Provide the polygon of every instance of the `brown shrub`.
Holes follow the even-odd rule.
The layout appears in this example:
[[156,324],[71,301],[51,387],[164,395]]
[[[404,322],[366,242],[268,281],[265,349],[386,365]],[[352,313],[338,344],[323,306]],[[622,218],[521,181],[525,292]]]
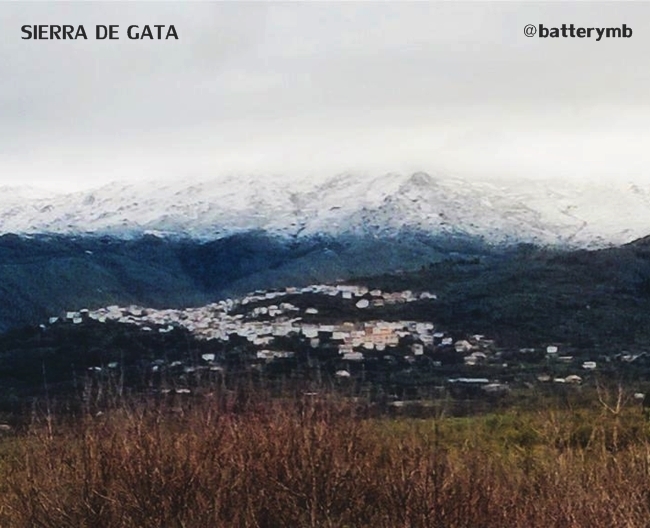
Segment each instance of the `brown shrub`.
[[[498,528],[641,527],[650,525],[649,476],[650,450],[644,427],[631,415],[620,422],[633,424],[635,436],[614,452],[607,446],[606,434],[590,434],[611,426],[606,415],[587,411],[578,423],[559,411],[461,419],[367,418],[362,407],[332,396],[288,399],[253,398],[236,408],[230,402],[208,396],[200,400],[168,402],[142,401],[67,423],[34,424],[28,433],[1,441],[0,525],[4,527],[260,527],[446,527]],[[572,435],[586,427],[588,441],[571,442]]]

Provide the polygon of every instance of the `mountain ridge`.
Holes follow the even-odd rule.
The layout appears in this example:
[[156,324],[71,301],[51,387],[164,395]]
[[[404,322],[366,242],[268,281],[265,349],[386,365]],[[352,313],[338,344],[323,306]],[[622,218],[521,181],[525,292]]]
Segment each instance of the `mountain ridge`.
[[378,176],[346,173],[323,179],[286,181],[269,178],[235,176],[185,182],[165,182],[115,183],[89,190],[30,197],[27,191],[7,193],[1,202],[0,233],[84,235],[108,235],[121,238],[136,238],[145,234],[208,241],[257,230],[289,238],[304,238],[323,234],[334,237],[349,235],[395,238],[406,229],[433,235],[467,236],[498,244],[530,243],[578,248],[596,248],[627,243],[647,235],[650,228],[650,188],[635,184],[585,185],[566,182],[562,184],[542,182],[483,183],[422,172],[409,174],[390,173]]

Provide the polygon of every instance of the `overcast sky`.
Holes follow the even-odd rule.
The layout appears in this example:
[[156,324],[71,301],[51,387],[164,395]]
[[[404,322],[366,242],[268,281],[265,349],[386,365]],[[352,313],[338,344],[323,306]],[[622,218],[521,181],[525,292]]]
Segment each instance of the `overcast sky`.
[[[346,170],[379,173],[425,170],[487,180],[500,177],[650,180],[650,67],[650,3],[406,3],[402,2],[362,3],[0,3],[0,185],[30,184],[65,189],[91,187],[116,179],[212,177],[231,172],[292,177],[332,175]],[[630,39],[545,39],[525,37],[524,25],[541,23],[550,27],[564,23],[587,27],[611,27],[626,24],[634,30]],[[22,40],[22,24],[83,24],[90,39],[72,41]],[[154,41],[127,40],[126,29],[130,24],[174,24],[180,40]],[[95,24],[119,24],[120,40],[95,41]]]

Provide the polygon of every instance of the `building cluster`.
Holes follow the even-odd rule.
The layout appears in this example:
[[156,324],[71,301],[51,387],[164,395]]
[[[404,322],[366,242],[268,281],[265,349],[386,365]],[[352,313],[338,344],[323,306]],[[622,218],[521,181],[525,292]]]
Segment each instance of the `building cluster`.
[[[416,294],[410,290],[390,293],[354,285],[313,285],[301,288],[289,288],[273,291],[257,291],[238,299],[227,299],[200,307],[180,309],[157,309],[134,306],[120,307],[115,305],[90,311],[86,309],[75,312],[67,312],[64,319],[76,325],[89,318],[101,322],[111,321],[136,325],[147,331],[168,332],[177,327],[183,327],[199,338],[208,340],[215,339],[226,341],[232,335],[243,337],[256,346],[267,346],[276,338],[294,333],[310,339],[312,347],[318,347],[323,340],[338,342],[340,354],[352,359],[355,355],[354,348],[362,347],[367,350],[383,350],[387,347],[396,346],[401,338],[409,335],[420,341],[421,345],[414,353],[422,353],[422,346],[433,345],[434,337],[444,338],[443,333],[434,333],[433,324],[413,321],[389,321],[345,322],[338,324],[319,324],[305,321],[303,316],[319,314],[318,307],[301,308],[285,300],[290,296],[309,294],[335,296],[354,301],[355,308],[362,310],[370,306],[383,306],[388,304],[407,303],[422,299],[435,299],[435,295],[428,292]],[[56,322],[59,318],[51,318],[50,323]]]
[[[68,323],[79,324],[88,319],[134,325],[147,332],[167,333],[182,327],[200,339],[228,342],[233,336],[245,339],[253,348],[257,360],[268,362],[295,357],[293,351],[283,350],[278,338],[297,338],[306,349],[321,349],[349,366],[337,371],[337,376],[348,376],[354,363],[380,359],[393,362],[398,355],[406,366],[416,364],[422,355],[426,365],[442,367],[440,351],[453,354],[452,363],[463,365],[467,372],[479,372],[480,366],[495,365],[501,370],[509,365],[502,360],[502,351],[496,347],[494,341],[478,334],[456,339],[435,327],[431,322],[408,320],[387,321],[379,319],[355,318],[354,309],[360,314],[367,308],[437,298],[434,294],[427,292],[416,293],[409,290],[389,293],[360,286],[359,285],[316,285],[272,291],[256,291],[238,299],[227,299],[200,307],[180,309],[157,309],[134,306],[110,306],[98,309],[67,312],[63,318]],[[325,303],[318,296],[339,297],[346,309],[343,321],[331,323],[331,317],[320,320],[317,316]],[[557,345],[549,345],[545,350],[546,365],[579,365],[572,356],[562,355]],[[583,379],[573,372],[560,376],[538,372],[537,382],[580,383]],[[496,390],[488,378],[449,378],[449,383],[460,385],[484,385]],[[596,361],[588,360],[581,363],[582,372],[597,369]],[[517,357],[540,355],[535,349],[521,348]],[[50,318],[50,323],[56,323],[59,318]]]
[[419,300],[436,299],[436,295],[426,291],[417,294],[409,290],[397,292],[385,292],[379,289],[370,289],[364,286],[340,284],[336,285],[329,285],[319,284],[300,288],[296,287],[288,287],[280,290],[270,291],[257,291],[247,295],[240,301],[243,306],[250,303],[263,302],[288,295],[321,294],[335,297],[339,296],[343,299],[356,300],[356,307],[362,309],[370,307],[376,307],[394,304],[414,302]]

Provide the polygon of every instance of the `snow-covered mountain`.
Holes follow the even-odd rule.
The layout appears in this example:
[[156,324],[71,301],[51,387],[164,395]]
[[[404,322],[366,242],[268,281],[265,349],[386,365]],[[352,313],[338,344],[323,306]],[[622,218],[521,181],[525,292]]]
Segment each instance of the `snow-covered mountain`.
[[346,174],[318,181],[282,182],[274,178],[246,177],[239,176],[201,181],[165,183],[110,184],[90,191],[44,196],[42,192],[33,195],[26,189],[3,189],[0,195],[0,233],[54,233],[65,234],[94,233],[128,237],[144,233],[212,239],[252,230],[263,230],[273,234],[301,237],[317,234],[388,236],[408,230],[422,231],[433,235],[449,233],[479,237],[489,242],[528,242],[588,247],[625,243],[650,234],[650,187],[629,184],[587,185],[535,182],[479,183],[423,173],[409,175],[389,174],[375,177]]

